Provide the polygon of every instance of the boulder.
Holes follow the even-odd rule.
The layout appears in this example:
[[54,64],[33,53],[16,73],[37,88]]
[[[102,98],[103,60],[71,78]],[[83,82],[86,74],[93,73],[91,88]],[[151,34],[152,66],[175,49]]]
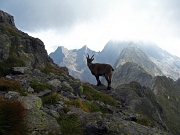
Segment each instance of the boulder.
[[64,81],[62,84],[62,88],[64,92],[65,90],[67,92],[68,91],[72,93],[74,92],[73,88],[71,86],[68,82]]
[[36,95],[39,97],[43,97],[49,95],[51,92],[51,90],[45,90],[40,92]]
[[30,96],[20,96],[18,99],[24,107],[25,108],[29,110],[30,109],[36,108],[40,109],[42,105],[42,102],[40,98],[36,96],[32,95],[28,95]]
[[8,91],[8,92],[9,93],[5,94],[5,98],[10,99],[17,99],[20,95],[20,93],[12,91]]
[[27,67],[12,67],[12,74],[23,74],[29,69]]
[[34,89],[32,87],[28,87],[27,92],[32,93],[34,93]]
[[52,88],[53,91],[57,91],[62,87],[61,82],[57,79],[53,79],[55,80],[51,80],[47,82]]
[[60,126],[57,122],[56,119],[51,116],[43,111],[37,108],[32,108],[34,109],[29,110],[26,116],[25,121],[27,124],[28,128],[28,132],[33,133],[37,135],[48,134],[53,134],[60,135],[61,132],[59,131],[61,130]]

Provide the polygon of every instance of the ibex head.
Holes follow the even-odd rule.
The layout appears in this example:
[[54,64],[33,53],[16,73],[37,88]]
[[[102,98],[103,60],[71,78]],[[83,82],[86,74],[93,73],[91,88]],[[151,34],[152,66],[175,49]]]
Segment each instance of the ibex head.
[[94,54],[90,59],[89,54],[86,54],[89,56],[86,57],[87,61],[88,68],[89,67],[90,67],[92,63],[93,59],[94,60],[93,56],[94,58]]

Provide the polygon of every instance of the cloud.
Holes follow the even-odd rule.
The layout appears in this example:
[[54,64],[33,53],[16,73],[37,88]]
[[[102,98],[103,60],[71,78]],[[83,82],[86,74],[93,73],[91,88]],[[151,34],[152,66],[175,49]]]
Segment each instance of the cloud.
[[0,0],[0,9],[4,10],[14,16],[16,25],[19,29],[29,33],[33,36],[37,37],[44,41],[48,52],[50,52],[58,45],[67,47],[69,49],[82,47],[83,45],[87,45],[91,48],[98,51],[102,49],[107,41],[111,39],[121,40],[142,41],[148,41],[157,43],[162,48],[175,53],[178,54],[177,50],[178,50],[180,42],[180,7],[179,9],[180,1],[178,0],[132,0],[112,0],[114,1],[106,0],[55,0],[51,1],[39,0],[36,1],[32,0]]
[[[103,17],[103,16],[108,10],[108,6],[106,3],[103,5],[99,2],[95,0],[74,0],[76,1],[70,0],[57,0],[49,1],[51,0],[46,1],[42,0],[35,1],[29,0],[21,1],[23,0],[9,0],[3,1],[5,0],[0,0],[1,6],[4,9],[10,12],[15,18],[15,19],[17,26],[24,30],[33,32],[32,31],[51,28],[52,29],[67,29],[73,27],[76,23],[80,23],[90,21],[95,18],[98,17]],[[106,1],[108,0],[104,0],[104,2]],[[101,4],[101,6],[97,5]]]

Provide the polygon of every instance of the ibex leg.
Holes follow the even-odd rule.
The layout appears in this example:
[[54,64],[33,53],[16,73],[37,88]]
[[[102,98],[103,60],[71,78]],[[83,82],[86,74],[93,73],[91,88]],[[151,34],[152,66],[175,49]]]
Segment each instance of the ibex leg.
[[97,81],[97,86],[102,85],[100,79],[99,81],[99,76],[95,76]]
[[106,78],[108,85],[107,89],[110,90],[111,88],[111,78],[107,76],[104,78]]

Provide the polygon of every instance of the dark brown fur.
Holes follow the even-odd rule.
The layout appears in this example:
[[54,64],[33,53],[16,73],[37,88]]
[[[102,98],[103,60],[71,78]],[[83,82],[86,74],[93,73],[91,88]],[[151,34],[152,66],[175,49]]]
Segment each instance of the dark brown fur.
[[99,76],[104,76],[107,81],[108,85],[107,89],[110,90],[111,88],[111,80],[112,74],[114,70],[112,66],[108,64],[94,63],[91,62],[95,59],[93,58],[94,54],[91,58],[89,58],[89,54],[87,58],[86,56],[87,61],[87,65],[89,68],[91,72],[96,78],[97,82],[97,86],[101,85],[101,81],[99,80]]

